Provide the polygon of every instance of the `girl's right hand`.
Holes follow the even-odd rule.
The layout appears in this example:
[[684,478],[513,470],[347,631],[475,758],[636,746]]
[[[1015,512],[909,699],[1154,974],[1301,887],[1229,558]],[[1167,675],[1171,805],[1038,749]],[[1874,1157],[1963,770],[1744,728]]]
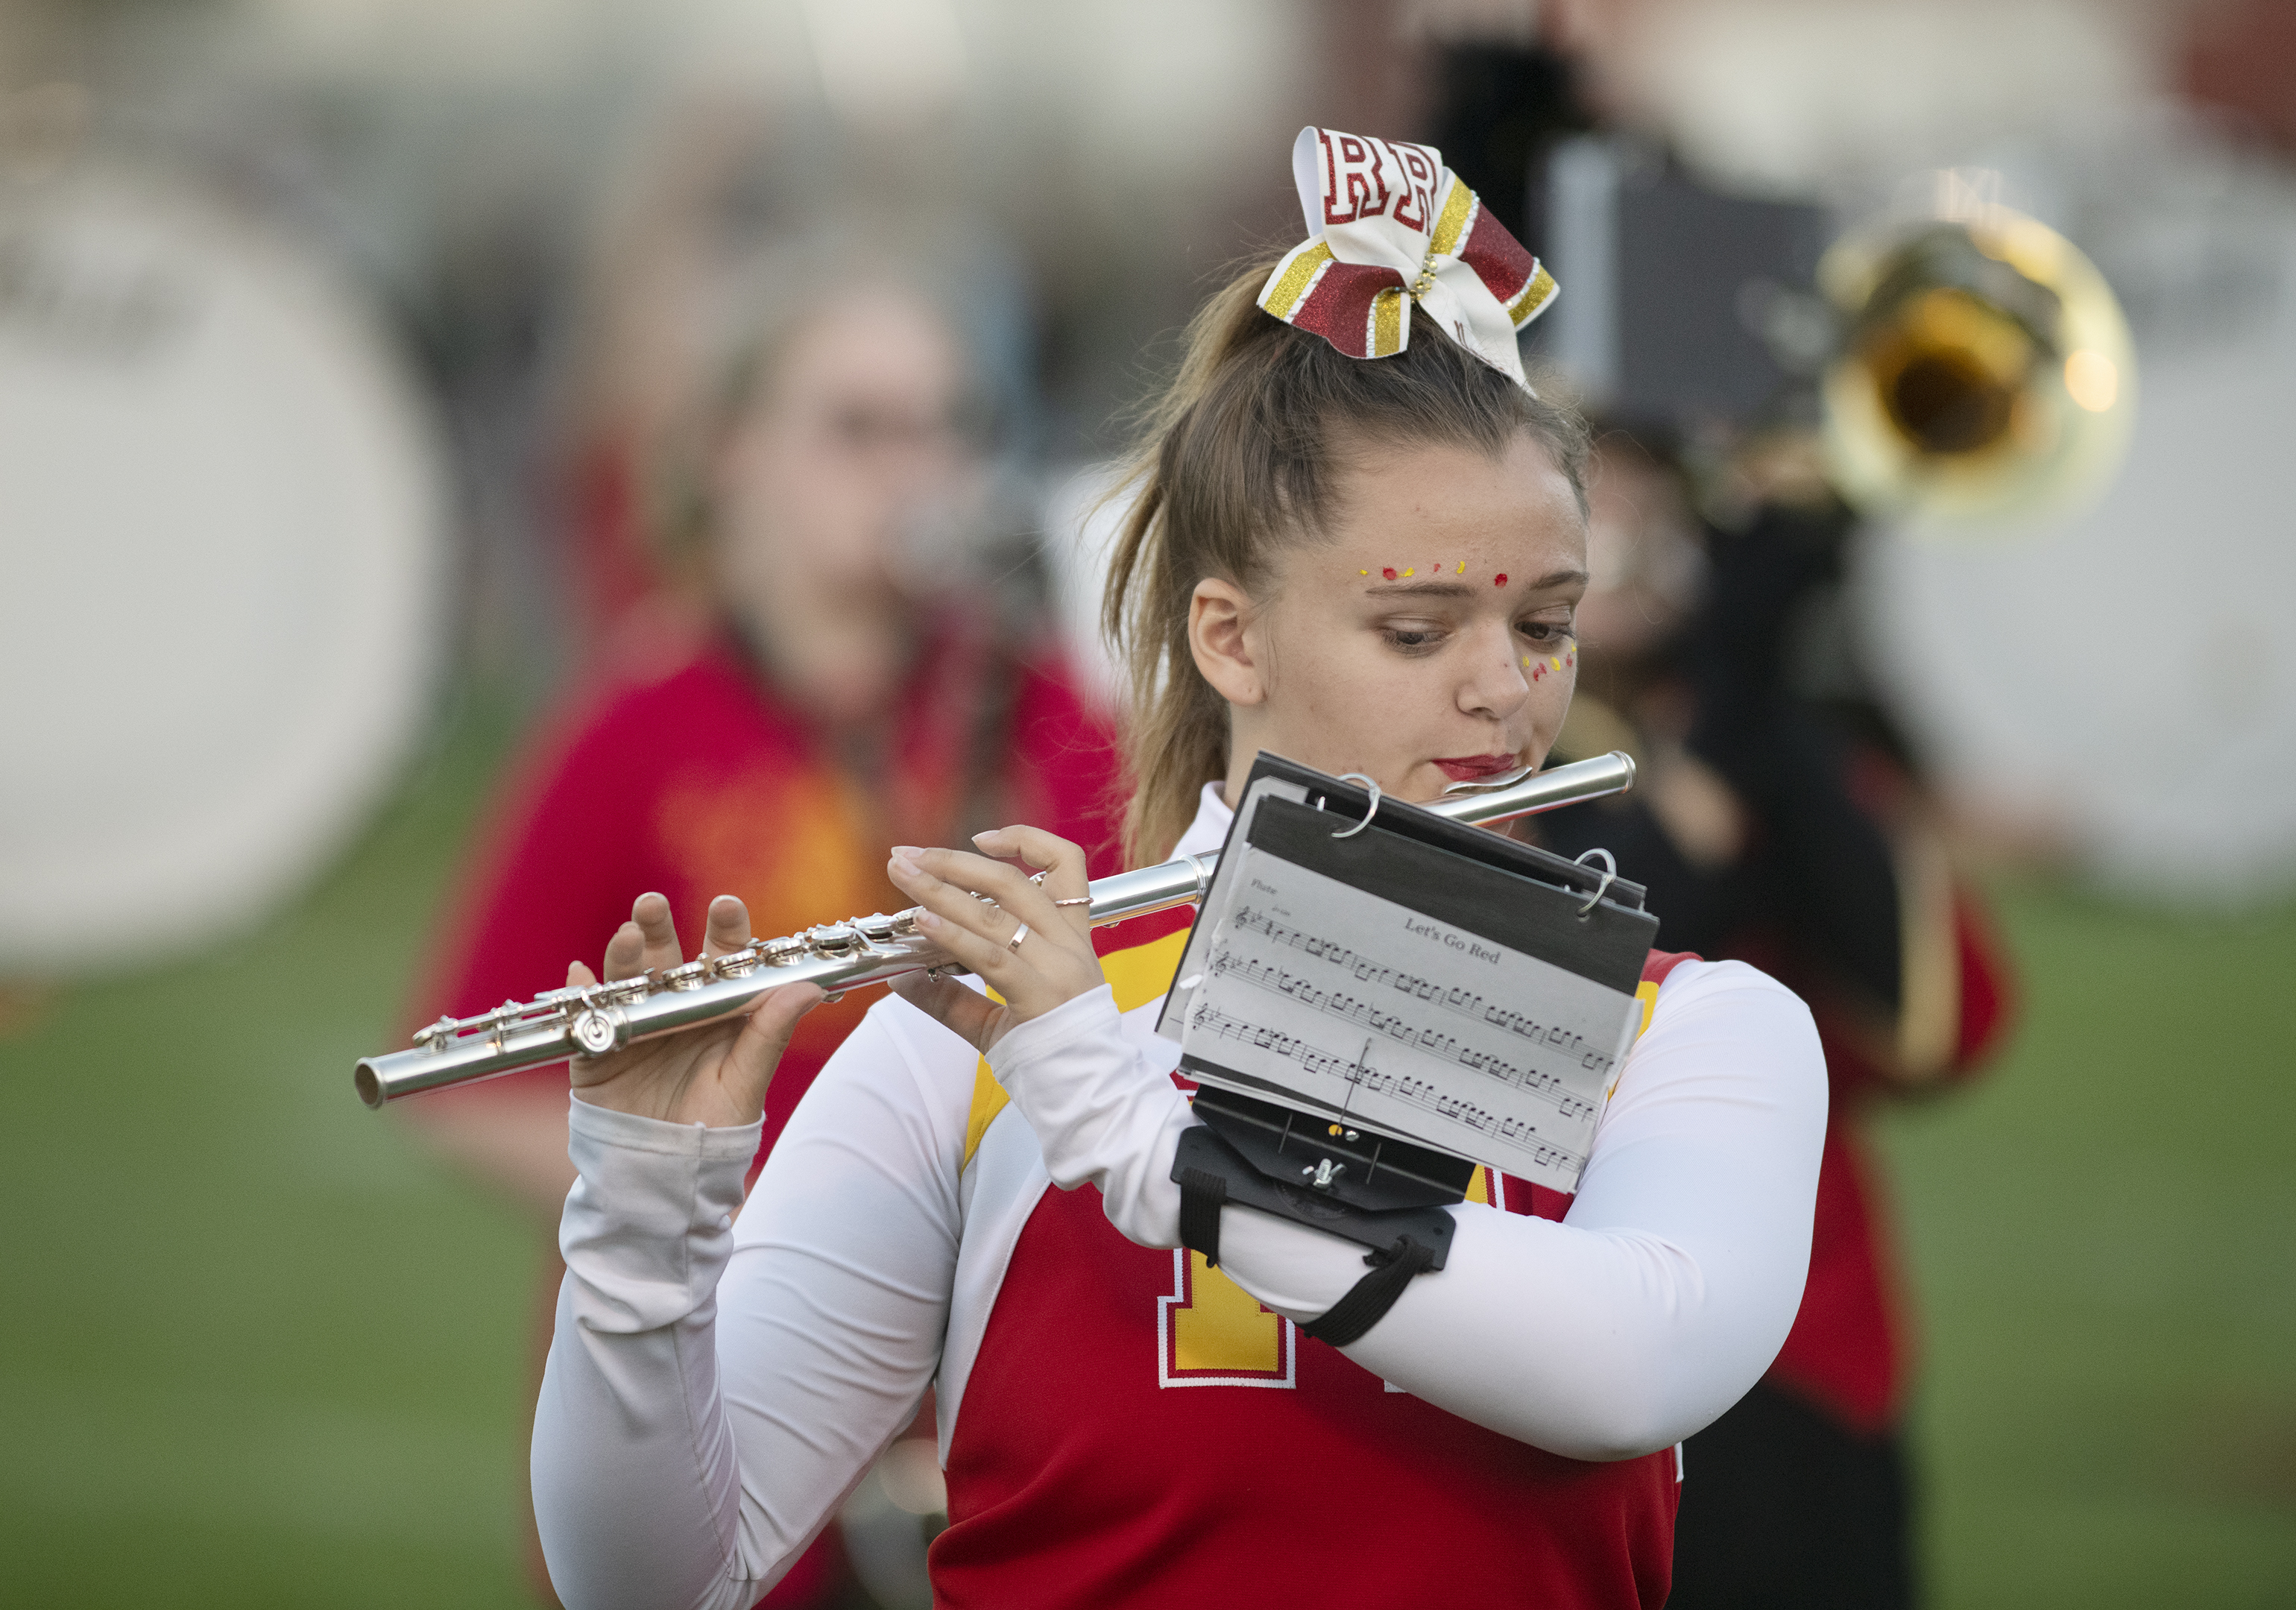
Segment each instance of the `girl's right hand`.
[[[570,1065],[574,1095],[590,1104],[675,1124],[732,1128],[758,1122],[767,1089],[799,1020],[824,997],[810,984],[789,984],[767,991],[746,1013],[708,1026],[646,1041],[600,1058],[574,1057]],[[660,894],[648,893],[636,902],[631,920],[616,932],[604,954],[605,977],[611,982],[680,964],[682,957],[668,902]],[[702,955],[705,960],[741,948],[751,939],[746,909],[738,898],[721,895],[709,908]],[[588,968],[578,960],[569,967],[568,985],[586,987],[597,981]]]

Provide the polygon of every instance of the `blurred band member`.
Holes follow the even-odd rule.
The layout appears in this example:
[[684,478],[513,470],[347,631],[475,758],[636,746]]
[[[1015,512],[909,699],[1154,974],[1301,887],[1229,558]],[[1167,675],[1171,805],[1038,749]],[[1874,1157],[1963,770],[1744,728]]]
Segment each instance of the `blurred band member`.
[[1841,660],[1826,611],[1850,522],[1806,452],[1792,441],[1745,454],[1718,493],[1729,527],[1693,517],[1676,473],[1616,433],[1606,438],[1591,488],[1590,593],[1581,605],[1581,688],[1555,750],[1562,760],[1628,748],[1643,767],[1636,795],[1611,805],[1540,819],[1540,840],[1570,855],[1599,844],[1615,853],[1622,874],[1645,883],[1668,947],[1750,961],[1792,986],[1811,1005],[1825,1050],[1832,1090],[1808,1275],[1796,1323],[1770,1372],[1745,1400],[1686,1444],[1671,1610],[1892,1610],[1913,1602],[1901,1422],[1908,1384],[1907,1324],[1882,1203],[1862,1131],[1875,1103],[1933,1090],[1965,1076],[1999,1044],[2006,1026],[2008,976],[1974,893],[1949,875],[1923,789],[1886,719],[1869,699],[1809,686]]
[[[1110,736],[1040,625],[966,563],[985,504],[973,364],[941,304],[896,272],[820,273],[821,263],[900,260],[837,241],[781,255],[754,276],[748,322],[671,462],[653,478],[666,598],[520,757],[465,877],[443,972],[423,996],[427,1014],[466,1015],[562,984],[568,960],[626,919],[637,895],[658,890],[689,918],[721,892],[739,894],[765,936],[907,904],[883,876],[891,845],[946,843],[1011,821],[1042,821],[1103,854],[1095,870],[1112,870],[1112,829],[1100,797],[1113,764]],[[442,1150],[554,1222],[575,1173],[567,1157],[567,1080],[562,1065],[427,1100],[414,1113]],[[818,1009],[803,1023],[775,1080],[759,1160],[816,1072],[878,994],[869,988]],[[775,1606],[816,1603],[834,1569],[833,1541],[774,1590]]]

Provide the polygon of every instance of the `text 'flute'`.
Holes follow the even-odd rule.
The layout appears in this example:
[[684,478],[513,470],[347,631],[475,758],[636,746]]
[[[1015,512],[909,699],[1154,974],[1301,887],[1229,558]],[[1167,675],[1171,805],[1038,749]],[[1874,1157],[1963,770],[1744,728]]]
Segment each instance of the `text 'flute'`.
[[[829,924],[629,979],[558,989],[468,1018],[444,1018],[418,1033],[413,1049],[360,1059],[355,1075],[358,1095],[371,1107],[430,1090],[491,1078],[574,1056],[601,1055],[641,1040],[704,1026],[745,1009],[767,990],[787,983],[812,983],[834,999],[845,990],[952,963],[948,952],[916,934],[913,911]],[[1462,788],[1421,808],[1466,824],[1495,823],[1625,791],[1634,784],[1635,763],[1621,751],[1553,770]],[[1099,926],[1197,901],[1210,887],[1218,854],[1205,853],[1092,881],[1090,923]]]

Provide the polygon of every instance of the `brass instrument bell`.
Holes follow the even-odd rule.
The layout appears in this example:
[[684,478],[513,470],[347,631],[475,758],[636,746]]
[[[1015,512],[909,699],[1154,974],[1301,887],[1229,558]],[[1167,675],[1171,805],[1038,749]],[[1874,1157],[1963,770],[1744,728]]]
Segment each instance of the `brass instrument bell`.
[[2134,412],[2136,372],[2128,326],[2114,295],[2089,261],[2054,229],[1997,205],[1963,218],[1940,217],[1852,233],[1830,249],[1819,267],[1819,284],[1842,320],[1842,338],[1824,378],[1827,471],[1851,504],[1874,514],[1911,514],[1948,522],[2050,512],[2070,507],[2103,486],[2124,454]]

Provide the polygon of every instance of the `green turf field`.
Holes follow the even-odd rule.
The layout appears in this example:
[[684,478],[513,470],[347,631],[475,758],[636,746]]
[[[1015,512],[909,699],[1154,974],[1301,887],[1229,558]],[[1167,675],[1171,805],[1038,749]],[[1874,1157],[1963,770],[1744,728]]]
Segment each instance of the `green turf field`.
[[[210,960],[62,992],[0,1028],[0,1605],[36,1606],[521,1606],[516,1554],[534,1242],[528,1227],[430,1162],[398,1120],[365,1112],[350,1094],[349,1064],[397,1032],[413,959],[505,735],[500,716],[467,704],[386,817],[298,909]],[[2296,967],[2296,910],[2218,924],[2161,919],[2044,887],[2002,888],[2004,924],[2027,974],[2026,1031],[1986,1089],[1896,1119],[1886,1135],[1925,1301],[1930,1367],[1921,1410],[1938,1609],[2296,1605],[2296,1056],[2289,985]]]
[[1930,1107],[1895,1115],[1884,1132],[1923,1314],[1927,1367],[1916,1420],[1928,1491],[1929,1580],[1939,1610],[2025,1606],[2281,1606],[2296,1605],[2296,909],[2210,922],[2111,905],[2062,888],[1998,887],[1995,895],[2026,985],[2023,1030],[1985,1085]]

